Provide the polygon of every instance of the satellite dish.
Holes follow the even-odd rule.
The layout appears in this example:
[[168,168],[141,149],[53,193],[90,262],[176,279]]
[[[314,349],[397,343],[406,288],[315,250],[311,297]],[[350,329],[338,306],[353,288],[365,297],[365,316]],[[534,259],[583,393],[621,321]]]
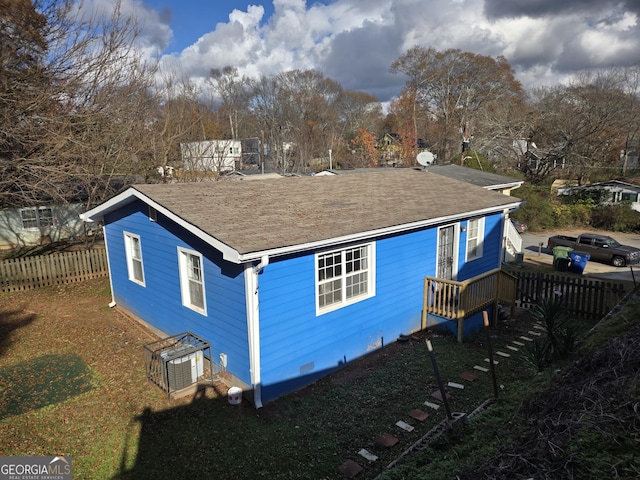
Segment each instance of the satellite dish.
[[416,159],[419,164],[426,167],[426,166],[430,166],[434,162],[435,158],[434,154],[430,152],[426,151],[425,151],[418,154]]

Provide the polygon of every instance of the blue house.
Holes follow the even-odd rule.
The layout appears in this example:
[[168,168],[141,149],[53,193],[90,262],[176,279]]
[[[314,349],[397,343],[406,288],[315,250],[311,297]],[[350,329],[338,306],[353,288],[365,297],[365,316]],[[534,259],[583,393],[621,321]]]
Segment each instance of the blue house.
[[209,342],[213,364],[223,357],[234,386],[240,386],[257,407],[308,384],[348,362],[422,328],[423,280],[427,276],[463,281],[500,267],[507,213],[521,206],[520,200],[453,179],[414,169],[390,169],[369,173],[333,176],[272,178],[256,181],[233,179],[216,182],[135,185],[82,215],[83,220],[103,222],[110,272],[113,305],[147,324],[162,336],[188,331]]

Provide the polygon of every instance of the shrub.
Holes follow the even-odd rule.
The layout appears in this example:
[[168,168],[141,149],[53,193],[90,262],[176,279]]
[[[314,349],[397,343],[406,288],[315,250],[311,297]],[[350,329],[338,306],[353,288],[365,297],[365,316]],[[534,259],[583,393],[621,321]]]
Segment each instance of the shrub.
[[523,357],[526,364],[531,368],[534,373],[542,372],[551,362],[551,351],[549,341],[545,338],[541,337],[534,340],[534,341],[526,344],[524,348]]
[[530,313],[534,320],[540,322],[544,328],[545,336],[539,338],[527,345],[524,352],[524,361],[537,372],[541,371],[554,361],[565,357],[574,350],[577,338],[577,329],[571,325],[569,312],[560,296],[540,298],[533,307]]
[[630,232],[640,230],[640,213],[632,210],[628,204],[612,205],[602,206],[594,208],[591,216],[593,227],[605,230],[613,231]]
[[537,231],[547,229],[558,229],[568,227],[584,227],[588,226],[598,229],[613,231],[629,232],[640,231],[640,213],[631,209],[629,203],[614,205],[603,205],[602,202],[606,200],[603,191],[594,190],[566,196],[558,196],[547,187],[525,184],[514,194],[526,202],[518,212],[518,219],[528,224],[530,231]]
[[562,225],[557,223],[559,218],[555,207],[559,205],[557,197],[551,196],[548,189],[525,184],[521,188],[517,190],[517,196],[526,202],[518,212],[519,219],[526,222],[531,230],[552,229]]

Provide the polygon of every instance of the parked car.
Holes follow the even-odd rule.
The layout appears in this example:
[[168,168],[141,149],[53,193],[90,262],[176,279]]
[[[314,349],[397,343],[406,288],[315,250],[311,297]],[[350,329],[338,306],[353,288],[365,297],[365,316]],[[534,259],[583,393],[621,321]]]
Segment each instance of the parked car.
[[518,232],[519,233],[523,233],[527,231],[528,227],[526,223],[511,218],[511,221],[514,226]]
[[636,264],[640,262],[640,249],[631,246],[623,245],[611,237],[598,234],[585,233],[575,237],[560,235],[551,236],[548,240],[548,248],[552,250],[558,246],[569,247],[573,250],[583,252],[589,255],[592,260],[609,263],[617,267]]

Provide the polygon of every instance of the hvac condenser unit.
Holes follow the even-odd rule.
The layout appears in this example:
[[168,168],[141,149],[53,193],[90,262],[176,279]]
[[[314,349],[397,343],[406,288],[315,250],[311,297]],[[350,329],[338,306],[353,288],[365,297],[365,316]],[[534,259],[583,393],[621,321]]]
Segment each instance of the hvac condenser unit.
[[191,345],[182,345],[173,349],[164,351],[160,354],[164,365],[163,372],[165,384],[173,390],[179,390],[197,382],[199,377],[202,377],[204,373],[203,360],[203,354],[202,350],[197,350],[195,346]]
[[[213,369],[211,368],[209,343],[202,340],[190,333],[186,332],[145,346],[145,361],[148,378],[159,386],[169,394],[198,382],[205,375],[205,359],[208,363],[207,368],[211,374],[211,378],[213,382]],[[205,357],[205,350],[209,350],[209,358]]]

